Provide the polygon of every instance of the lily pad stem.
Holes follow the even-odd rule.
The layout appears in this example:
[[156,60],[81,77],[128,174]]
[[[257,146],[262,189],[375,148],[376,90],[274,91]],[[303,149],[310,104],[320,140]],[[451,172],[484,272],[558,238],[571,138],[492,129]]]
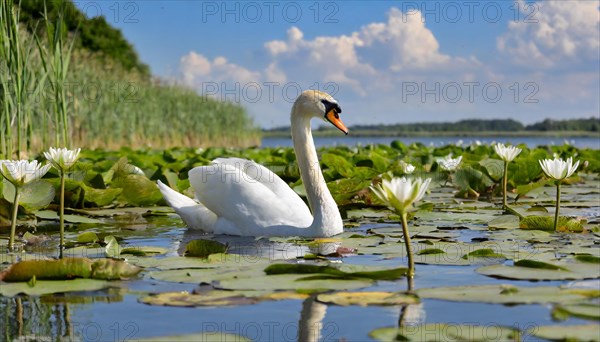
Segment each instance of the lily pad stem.
[[504,161],[504,165],[503,182],[503,200],[502,204],[504,210],[505,209],[507,208],[507,184],[508,176],[507,178],[508,168],[508,162],[506,161]]
[[556,233],[558,226],[559,215],[560,203],[560,188],[561,182],[560,180],[556,182],[557,191],[556,198],[556,205],[554,223],[554,230]]
[[60,200],[59,219],[60,233],[59,254],[59,258],[63,258],[64,240],[64,208],[65,186],[65,172],[61,170],[60,183]]
[[9,251],[12,251],[14,247],[14,242],[16,231],[17,214],[18,210],[18,206],[20,195],[20,188],[19,186],[15,186],[15,194],[13,204],[13,208],[11,224],[11,229],[8,246]]
[[415,272],[414,263],[412,250],[410,236],[408,231],[407,218],[407,213],[400,212],[402,228],[404,237],[405,246],[407,251],[408,263],[408,272],[407,276],[410,278],[414,278]]

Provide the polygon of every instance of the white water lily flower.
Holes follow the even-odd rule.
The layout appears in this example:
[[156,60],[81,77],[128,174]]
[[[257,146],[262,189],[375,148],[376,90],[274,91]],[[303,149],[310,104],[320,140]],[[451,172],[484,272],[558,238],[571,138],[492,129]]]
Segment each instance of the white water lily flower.
[[412,174],[415,170],[416,169],[415,166],[409,163],[407,163],[401,160],[400,165],[404,174]]
[[55,148],[57,149],[51,147],[48,152],[43,153],[46,159],[57,169],[61,171],[66,171],[70,169],[76,162],[79,158],[80,148],[73,150],[69,150],[66,148]]
[[571,156],[565,161],[559,158],[556,158],[552,160],[548,159],[540,160],[539,162],[544,172],[547,176],[552,178],[556,180],[562,180],[571,176],[577,169],[579,165],[579,160],[574,165]]
[[462,156],[460,156],[456,158],[452,158],[452,154],[450,154],[443,158],[439,158],[436,160],[440,167],[445,171],[453,171],[457,169],[460,164],[462,160]]
[[45,175],[52,165],[47,164],[43,166],[36,160],[32,161],[22,160],[15,161],[3,160],[0,163],[0,173],[11,183],[16,187],[26,184],[39,179]]
[[431,177],[424,180],[420,178],[410,179],[403,177],[401,178],[393,178],[389,181],[384,179],[381,184],[375,185],[370,187],[377,197],[381,199],[387,206],[396,210],[402,213],[407,211],[413,203],[422,199],[431,181]]
[[522,149],[512,146],[506,146],[501,143],[499,143],[493,146],[495,151],[500,157],[503,161],[510,162],[514,160],[520,153]]

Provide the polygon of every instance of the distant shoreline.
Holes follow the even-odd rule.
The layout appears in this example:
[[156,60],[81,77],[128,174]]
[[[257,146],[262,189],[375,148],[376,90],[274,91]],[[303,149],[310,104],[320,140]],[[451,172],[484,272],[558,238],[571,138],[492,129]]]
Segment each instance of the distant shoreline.
[[[465,131],[461,132],[443,131],[427,132],[423,131],[415,132],[399,132],[371,130],[352,130],[351,127],[349,135],[357,137],[426,137],[430,136],[453,137],[490,137],[494,136],[511,137],[547,137],[566,138],[579,137],[600,138],[600,132],[580,131],[471,131],[469,132]],[[262,131],[262,138],[282,138],[291,137],[290,132],[282,131]],[[324,131],[314,130],[313,135],[317,137],[332,137],[339,136],[338,130],[328,130]]]

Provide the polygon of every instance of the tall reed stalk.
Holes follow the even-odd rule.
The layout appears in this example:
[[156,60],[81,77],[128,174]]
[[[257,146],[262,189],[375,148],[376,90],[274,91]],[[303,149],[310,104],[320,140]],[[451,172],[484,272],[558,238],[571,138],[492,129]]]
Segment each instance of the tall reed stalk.
[[64,20],[64,7],[59,11],[54,24],[48,16],[47,7],[44,5],[44,18],[46,33],[46,41],[47,49],[36,37],[36,40],[40,53],[42,67],[48,75],[54,99],[54,117],[55,145],[61,145],[67,148],[70,148],[69,116],[68,109],[68,103],[65,86],[66,85],[73,46],[75,40],[71,39],[71,43],[67,46],[65,39],[68,33]]
[[[15,157],[21,159],[31,146],[34,136],[34,130],[33,126],[37,121],[33,114],[34,108],[38,105],[41,93],[45,83],[46,75],[44,71],[31,62],[35,57],[36,50],[31,38],[22,28],[19,24],[19,17],[18,6],[15,6],[12,0],[0,1],[0,73],[1,89],[0,99],[1,117],[0,121],[1,143],[1,153],[3,157],[9,159]],[[16,141],[13,139],[16,134]]]

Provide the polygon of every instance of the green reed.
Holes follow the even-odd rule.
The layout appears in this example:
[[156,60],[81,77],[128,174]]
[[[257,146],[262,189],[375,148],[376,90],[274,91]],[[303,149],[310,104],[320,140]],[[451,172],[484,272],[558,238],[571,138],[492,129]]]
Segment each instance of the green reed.
[[53,146],[92,148],[96,147],[117,148],[122,146],[139,147],[206,146],[243,146],[254,145],[259,142],[260,133],[243,108],[236,104],[219,101],[200,96],[194,90],[157,79],[151,79],[135,71],[127,70],[120,65],[89,51],[74,48],[75,36],[67,31],[61,14],[51,22],[46,13],[42,30],[33,30],[42,34],[29,33],[18,21],[18,7],[11,1],[0,1],[0,142],[2,158],[22,158],[25,152],[39,152]]

